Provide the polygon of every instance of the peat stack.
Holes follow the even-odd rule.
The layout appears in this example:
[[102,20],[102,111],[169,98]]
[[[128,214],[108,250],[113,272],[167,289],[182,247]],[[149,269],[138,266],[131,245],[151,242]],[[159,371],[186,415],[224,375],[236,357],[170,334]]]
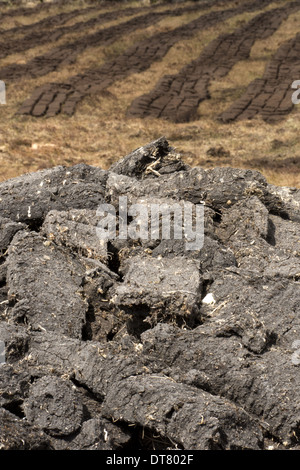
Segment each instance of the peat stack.
[[[300,189],[274,187],[257,171],[229,168],[205,169],[187,166],[163,137],[133,152],[107,170],[82,164],[69,168],[61,166],[18,177],[0,184],[0,449],[189,449],[299,449],[300,429]],[[182,237],[162,236],[162,230],[149,233],[148,239],[136,230],[152,225],[153,207],[162,209],[161,221],[170,207],[185,211],[192,207],[193,225],[203,236],[194,247],[188,246],[187,231]],[[111,237],[103,238],[103,220],[105,209],[110,213]],[[173,230],[180,219],[173,216]],[[140,207],[146,210],[135,217]]]

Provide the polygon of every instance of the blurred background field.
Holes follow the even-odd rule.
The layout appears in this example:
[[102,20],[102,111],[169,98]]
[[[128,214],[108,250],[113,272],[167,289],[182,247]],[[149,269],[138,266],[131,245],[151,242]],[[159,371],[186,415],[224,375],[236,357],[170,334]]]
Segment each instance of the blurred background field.
[[[150,91],[162,75],[177,73],[185,65],[197,58],[205,46],[222,33],[232,32],[259,13],[257,11],[236,16],[211,28],[198,32],[194,37],[177,42],[160,61],[155,62],[145,72],[133,74],[109,87],[107,91],[87,97],[77,106],[76,113],[70,117],[60,114],[52,118],[17,115],[17,110],[37,86],[50,82],[60,82],[87,69],[96,67],[117,56],[130,46],[158,32],[171,30],[211,11],[237,6],[244,1],[233,0],[204,10],[200,13],[186,13],[177,17],[167,17],[145,29],[139,29],[118,39],[109,46],[90,47],[78,55],[75,62],[42,77],[24,78],[12,83],[6,82],[6,105],[0,105],[0,180],[4,180],[24,173],[59,165],[68,166],[83,162],[105,168],[134,149],[164,135],[188,164],[208,168],[219,166],[228,166],[257,169],[265,175],[268,181],[277,185],[300,187],[299,104],[281,123],[269,124],[260,119],[223,124],[216,119],[217,115],[243,94],[251,81],[262,76],[269,60],[283,42],[295,36],[300,30],[300,11],[289,16],[269,39],[256,41],[247,60],[238,62],[227,76],[220,81],[214,81],[209,85],[210,98],[199,105],[197,119],[191,122],[179,124],[160,119],[139,119],[126,117],[126,111],[135,98]],[[96,15],[94,11],[84,12],[84,8],[97,4],[102,12],[123,8],[145,6],[158,11],[196,3],[192,2],[177,3],[128,1],[121,4],[114,2],[88,2],[75,0],[65,3],[49,3],[49,7],[34,14],[5,16],[1,24],[1,41],[9,42],[16,38],[22,41],[22,25],[31,25],[51,16],[82,7],[82,13],[69,21],[64,26],[86,21]],[[16,53],[0,59],[0,80],[1,68],[9,64],[23,64],[38,55],[87,33],[78,31],[63,35],[56,43],[39,44],[21,53]],[[130,16],[94,26],[88,33],[130,20]],[[0,14],[22,7],[11,2],[1,2]],[[273,2],[261,12],[285,4],[286,0]],[[36,3],[26,3],[26,7],[35,8]],[[291,76],[291,82],[300,78]]]

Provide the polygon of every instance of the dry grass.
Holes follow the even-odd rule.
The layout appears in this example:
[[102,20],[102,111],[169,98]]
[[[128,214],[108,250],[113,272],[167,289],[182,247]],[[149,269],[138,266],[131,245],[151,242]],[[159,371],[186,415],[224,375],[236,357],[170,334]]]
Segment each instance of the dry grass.
[[[294,36],[299,30],[300,14],[292,15],[272,37],[265,41],[258,41],[253,48],[249,61],[238,63],[222,82],[213,82],[210,87],[211,99],[202,103],[199,108],[199,119],[192,123],[176,124],[161,120],[149,119],[126,119],[125,113],[132,100],[139,95],[149,92],[160,77],[166,73],[176,73],[186,64],[197,57],[208,43],[222,32],[229,32],[255,16],[258,12],[236,16],[217,27],[203,31],[190,40],[179,42],[171,49],[163,60],[155,63],[145,73],[132,75],[111,87],[106,94],[88,97],[79,105],[76,114],[70,118],[60,115],[54,118],[35,119],[25,116],[15,116],[15,112],[36,86],[52,81],[58,82],[91,67],[97,67],[110,58],[120,53],[132,44],[157,32],[173,28],[200,15],[188,14],[180,18],[169,17],[144,30],[138,30],[107,47],[88,48],[85,53],[79,55],[76,63],[39,79],[24,79],[14,84],[8,84],[7,105],[0,107],[0,150],[1,180],[27,172],[62,164],[67,166],[82,162],[107,168],[115,161],[132,150],[164,134],[182,155],[187,164],[209,167],[225,165],[257,168],[274,184],[300,187],[300,176],[288,167],[279,170],[258,161],[256,166],[253,160],[259,158],[272,161],[280,161],[298,154],[299,140],[297,129],[300,108],[296,108],[282,124],[268,125],[259,119],[227,125],[217,122],[215,117],[244,92],[249,82],[263,74],[266,63],[282,42]],[[0,62],[0,67],[7,63],[27,60],[52,48],[53,44],[31,49],[24,54],[18,54]],[[226,151],[218,157],[208,156],[209,149],[221,147]],[[78,2],[71,2],[63,8],[75,8]],[[51,15],[63,9],[53,5]],[[157,3],[156,9],[174,8]],[[62,38],[62,43],[70,40],[71,36]],[[137,6],[138,2],[131,2],[129,6]],[[226,8],[231,6],[234,2],[227,2]],[[277,6],[278,2],[267,8]]]

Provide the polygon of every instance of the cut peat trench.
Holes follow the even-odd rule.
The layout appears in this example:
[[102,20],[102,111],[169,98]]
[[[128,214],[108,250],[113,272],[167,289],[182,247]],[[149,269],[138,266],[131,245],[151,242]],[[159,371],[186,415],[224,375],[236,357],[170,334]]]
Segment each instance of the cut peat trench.
[[8,35],[16,33],[20,34],[27,33],[31,33],[37,30],[43,29],[45,33],[45,29],[49,29],[63,25],[77,16],[86,14],[98,9],[94,7],[88,7],[83,9],[81,8],[66,12],[61,12],[61,13],[46,17],[34,23],[19,25],[7,30],[3,31],[1,35]]
[[232,104],[226,111],[219,115],[219,119],[224,122],[249,119],[259,115],[268,123],[274,123],[282,120],[285,116],[291,112],[294,106],[292,102],[292,95],[294,91],[291,87],[293,81],[293,77],[298,78],[300,73],[299,57],[300,49],[300,34],[298,33],[295,37],[283,43],[268,64],[262,78],[258,78],[251,82],[243,96]]
[[[208,28],[239,14],[263,8],[270,4],[272,0],[256,1],[222,11],[214,11],[203,15],[187,24],[166,32],[158,33],[131,47],[122,54],[98,68],[90,70],[72,77],[63,83],[48,83],[36,89],[28,100],[26,100],[20,108],[17,114],[27,114],[37,117],[45,115],[50,117],[62,112],[69,115],[74,114],[77,105],[86,95],[101,92],[117,81],[121,80],[134,73],[139,73],[148,69],[152,63],[162,59],[173,45],[182,40],[193,37],[199,30]],[[67,65],[74,61],[78,53],[78,49],[84,50],[85,47],[112,41],[111,35],[112,31],[116,31],[116,37],[120,37],[123,28],[123,34],[128,33],[128,27],[134,29],[141,26],[141,16],[126,23],[126,31],[123,25],[116,26],[92,35],[88,42],[84,40],[79,40],[76,48],[74,44],[66,46],[50,53],[45,61],[44,57],[34,59],[28,63],[16,68],[12,66],[4,68],[0,71],[2,76],[9,76],[15,79],[27,72],[31,77],[35,73],[41,76],[55,70],[58,66]],[[146,24],[153,24],[154,18],[162,18],[167,14],[164,12],[148,14]],[[53,54],[53,61],[49,55]],[[168,14],[181,14],[174,12]]]
[[[41,45],[54,42],[66,34],[75,33],[81,33],[88,29],[122,17],[136,14],[147,9],[143,8],[129,8],[117,11],[116,10],[104,13],[100,13],[97,17],[92,18],[86,21],[81,21],[72,25],[66,26],[62,26],[63,24],[77,16],[99,10],[101,8],[90,7],[90,8],[74,10],[72,12],[64,13],[45,19],[33,25],[27,25],[23,27],[16,27],[6,33],[12,34],[14,30],[18,33],[25,31],[29,28],[30,32],[21,39],[6,41],[0,44],[0,59],[11,54],[18,53],[36,47],[37,43]],[[13,65],[12,70],[21,70]],[[63,45],[60,49],[67,47],[71,47],[68,45]],[[33,61],[42,60],[40,56]],[[55,29],[53,29],[57,26],[61,26]],[[9,66],[6,70],[10,70]],[[6,74],[2,69],[2,73]]]
[[[6,35],[17,33],[18,34],[29,31],[33,31],[41,28],[45,29],[60,26],[71,20],[77,16],[88,13],[89,13],[100,8],[93,6],[89,6],[85,8],[80,8],[69,11],[64,11],[60,13],[46,16],[37,22],[26,24],[19,24],[16,26],[9,29],[4,29],[1,33],[2,37]],[[10,9],[0,14],[0,21],[4,20],[8,17],[10,18],[35,16],[41,13],[50,14],[54,6],[63,5],[63,2],[55,2],[51,3],[42,3],[32,7],[23,7]]]
[[[229,34],[222,34],[208,45],[198,58],[183,68],[177,75],[165,75],[150,93],[139,97],[134,100],[128,111],[128,116],[162,118],[176,122],[188,122],[197,118],[197,109],[201,101],[210,98],[209,87],[212,80],[219,80],[228,74],[236,63],[249,57],[252,46],[257,39],[264,39],[271,36],[288,16],[300,9],[300,2],[292,2],[281,8],[277,8],[258,15],[244,26]],[[278,67],[270,66],[269,71],[269,76],[264,80],[254,82],[250,90],[254,94],[254,98],[265,91],[259,92],[266,85],[271,86],[267,83]],[[294,42],[289,42],[290,48],[284,47],[280,55],[284,66],[285,60],[290,64],[299,48]],[[274,94],[273,86],[269,96],[279,107],[287,89],[287,85],[282,86],[282,78],[278,77],[278,91]],[[241,103],[249,102],[249,92],[245,96],[242,101],[237,103],[231,110],[224,114],[224,118],[231,119],[241,108]],[[258,103],[264,104],[267,100],[265,95],[254,102],[251,110],[252,115],[256,114]],[[291,70],[286,67],[282,67],[285,75],[288,79],[288,87],[290,87],[290,80]],[[273,116],[275,109],[269,106],[269,115]],[[290,109],[293,107],[289,96],[288,104]],[[286,100],[280,109],[286,109]],[[291,52],[294,45],[295,52]],[[247,115],[251,114],[249,109]]]
[[23,16],[27,16],[39,14],[41,12],[46,11],[46,12],[50,10],[51,8],[51,4],[43,3],[45,4],[39,4],[34,7],[31,8],[21,7],[17,9],[10,9],[0,14],[0,20],[4,19],[7,17],[12,18],[10,17]]
[[[88,35],[79,38],[72,42],[67,43],[57,47],[42,55],[35,57],[24,64],[10,64],[0,69],[0,76],[5,79],[11,81],[15,81],[24,77],[40,77],[57,70],[61,67],[74,63],[78,55],[89,47],[95,47],[101,45],[108,46],[122,37],[139,29],[144,29],[169,16],[180,16],[185,13],[190,13],[200,11],[205,7],[202,5],[189,6],[172,10],[167,10],[159,12],[149,11],[144,15],[135,17],[126,22],[109,27]],[[48,40],[57,40],[62,33],[67,32],[84,32],[87,28],[103,23],[103,14],[97,18],[93,18],[85,22],[73,25],[63,30],[56,30],[48,34]],[[124,15],[123,11],[115,12],[105,15],[104,20],[110,21]],[[33,47],[40,38],[34,36],[29,42],[29,47]],[[23,45],[17,45],[13,43],[10,47],[12,52],[16,47],[20,49]],[[133,14],[138,13],[141,9],[133,9],[126,14]],[[29,48],[24,40],[24,47]],[[45,43],[44,38],[41,43]]]

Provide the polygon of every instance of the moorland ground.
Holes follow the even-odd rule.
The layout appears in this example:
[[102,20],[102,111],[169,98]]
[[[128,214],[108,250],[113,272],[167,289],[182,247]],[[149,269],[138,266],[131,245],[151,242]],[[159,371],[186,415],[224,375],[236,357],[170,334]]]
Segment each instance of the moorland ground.
[[[74,0],[68,2],[14,4],[10,2],[1,4],[1,33],[0,78],[6,85],[6,104],[0,106],[0,181],[25,173],[58,165],[72,165],[82,162],[107,168],[122,156],[164,134],[188,164],[205,167],[228,166],[257,169],[265,175],[269,182],[279,185],[300,187],[300,158],[298,125],[300,105],[291,105],[291,82],[300,79],[300,69],[297,77],[297,64],[300,23],[300,4],[285,0],[263,1],[246,0],[185,2],[173,3],[144,1],[110,2]],[[246,116],[224,122],[219,117],[237,104],[238,113],[242,112],[239,103],[247,101]],[[144,111],[130,112],[133,103],[144,103]],[[263,80],[263,88],[258,96],[256,84]],[[147,113],[149,101],[153,112]],[[248,120],[249,109],[254,111]]]

